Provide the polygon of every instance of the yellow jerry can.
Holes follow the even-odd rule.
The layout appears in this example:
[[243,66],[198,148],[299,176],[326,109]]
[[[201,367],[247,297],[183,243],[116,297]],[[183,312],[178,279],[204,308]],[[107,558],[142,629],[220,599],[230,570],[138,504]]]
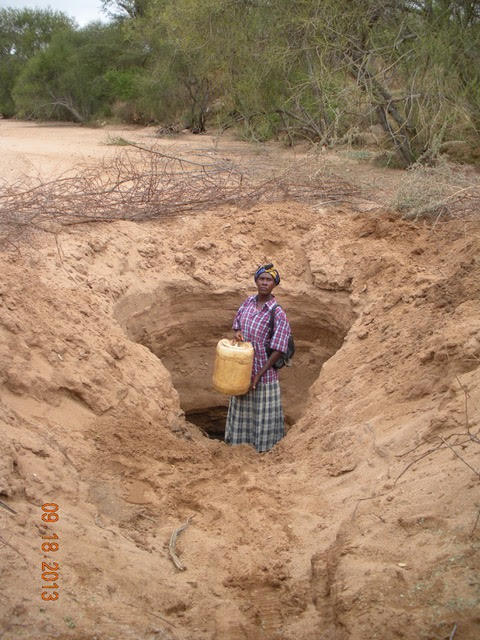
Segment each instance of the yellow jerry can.
[[228,395],[243,395],[249,390],[254,356],[254,350],[251,342],[233,342],[232,340],[224,338],[219,341],[216,348],[216,354],[213,377],[213,387],[221,393]]

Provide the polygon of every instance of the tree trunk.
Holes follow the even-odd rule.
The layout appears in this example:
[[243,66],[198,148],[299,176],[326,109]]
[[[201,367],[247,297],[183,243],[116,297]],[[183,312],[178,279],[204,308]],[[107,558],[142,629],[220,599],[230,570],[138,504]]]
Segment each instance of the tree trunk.
[[[392,95],[387,90],[362,63],[362,56],[356,52],[352,54],[345,54],[349,64],[350,73],[351,73],[365,93],[375,99],[375,109],[379,123],[391,139],[397,152],[406,163],[408,167],[415,162],[416,158],[411,148],[410,141],[416,134],[415,129],[409,127],[407,118],[402,116],[395,105]],[[388,115],[392,118],[399,127],[395,132],[388,119]]]

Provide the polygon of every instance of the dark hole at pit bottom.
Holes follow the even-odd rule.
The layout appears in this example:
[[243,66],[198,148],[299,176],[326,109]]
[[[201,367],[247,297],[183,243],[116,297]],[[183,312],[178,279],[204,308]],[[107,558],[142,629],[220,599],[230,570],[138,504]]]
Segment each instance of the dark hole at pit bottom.
[[[196,425],[207,437],[223,441],[225,434],[225,427],[228,409],[228,406],[215,406],[199,409],[194,409],[186,412],[185,415],[187,421]],[[285,415],[285,422],[287,429],[294,422],[289,415]]]
[[225,425],[227,416],[228,408],[227,406],[214,406],[201,409],[196,409],[188,411],[185,414],[187,421],[196,425],[204,432],[207,437],[220,440],[224,440],[225,430]]

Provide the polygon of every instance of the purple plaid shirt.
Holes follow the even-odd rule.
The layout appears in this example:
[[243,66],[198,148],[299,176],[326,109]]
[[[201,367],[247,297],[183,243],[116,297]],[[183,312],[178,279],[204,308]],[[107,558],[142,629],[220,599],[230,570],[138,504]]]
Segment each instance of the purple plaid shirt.
[[[283,308],[277,307],[274,313],[274,331],[270,341],[270,310],[276,302],[274,297],[267,301],[259,311],[256,307],[257,296],[250,296],[243,303],[238,310],[232,327],[234,331],[241,330],[245,340],[252,343],[254,350],[254,360],[252,374],[252,379],[261,369],[268,359],[266,347],[286,353],[290,334],[290,326]],[[263,375],[260,382],[265,384],[278,381],[278,372],[271,366]]]

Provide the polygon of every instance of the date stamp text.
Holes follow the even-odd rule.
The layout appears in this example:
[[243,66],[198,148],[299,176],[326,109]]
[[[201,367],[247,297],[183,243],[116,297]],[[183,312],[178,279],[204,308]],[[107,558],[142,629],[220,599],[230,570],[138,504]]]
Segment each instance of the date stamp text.
[[[41,569],[42,587],[43,590],[41,596],[42,600],[49,601],[53,601],[59,599],[59,593],[52,590],[60,588],[57,582],[59,575],[59,564],[49,557],[47,557],[47,561],[42,561]],[[41,548],[44,554],[55,553],[59,548],[59,536],[55,533],[48,533],[42,536],[42,541]],[[58,522],[59,518],[58,512],[59,506],[55,503],[46,503],[42,505],[42,517],[43,522],[51,524]]]

